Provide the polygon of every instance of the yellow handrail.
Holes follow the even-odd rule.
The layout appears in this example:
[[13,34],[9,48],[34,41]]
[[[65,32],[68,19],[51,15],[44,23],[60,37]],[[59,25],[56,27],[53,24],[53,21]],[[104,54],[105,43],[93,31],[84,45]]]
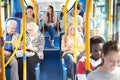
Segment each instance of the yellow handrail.
[[85,27],[86,31],[85,29],[86,41],[86,45],[85,43],[86,51],[86,70],[90,70],[90,15],[92,7],[92,0],[86,0],[86,27],[85,25],[86,29]]
[[19,0],[21,1],[22,11],[23,19],[22,20],[22,24],[23,30],[22,28],[23,32],[23,45],[24,43],[23,50],[24,54],[23,59],[23,80],[26,80],[26,65],[27,67],[26,60],[26,16],[24,6],[24,0]]
[[21,33],[19,41],[13,53],[10,57],[8,61],[6,62],[5,67],[9,64],[15,55],[17,50],[18,50],[19,46],[20,46],[20,42],[22,37],[22,35]]
[[111,10],[112,6],[112,0],[109,0],[109,4],[108,17],[108,22],[107,20],[108,26],[108,42],[110,39],[110,30],[111,26],[110,28],[111,22],[111,12],[112,8]]
[[6,41],[4,42],[8,44],[9,43],[13,43],[14,44],[19,43],[19,40],[14,40],[16,41]]
[[64,10],[64,18],[63,16],[64,22],[64,32],[66,32],[66,16],[67,8],[69,1],[70,0],[66,0]]
[[9,0],[7,0],[7,7],[8,15],[8,19],[10,16],[10,5]]
[[37,13],[35,0],[31,0],[33,4],[34,12],[34,22],[37,23]]
[[76,12],[77,10],[78,0],[76,0],[75,6],[74,9],[74,25],[75,29],[74,42],[74,62],[76,62],[77,58],[76,45],[76,34],[77,26],[76,28],[77,24],[76,26],[77,16],[78,14]]
[[[2,68],[2,69],[1,73],[2,71],[1,76],[1,80],[5,80],[5,68],[4,61],[5,63],[4,56],[4,52],[3,47],[4,46],[0,45],[0,53],[2,65],[1,64]],[[2,38],[3,33],[2,32],[2,22],[1,13],[2,15],[1,10],[1,0],[0,1],[0,37]]]

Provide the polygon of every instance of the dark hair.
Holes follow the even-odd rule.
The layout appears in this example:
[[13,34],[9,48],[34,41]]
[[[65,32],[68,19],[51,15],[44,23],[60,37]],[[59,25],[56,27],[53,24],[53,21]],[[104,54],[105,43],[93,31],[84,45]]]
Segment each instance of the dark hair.
[[109,54],[107,53],[111,51],[115,51],[119,52],[120,50],[120,46],[119,42],[114,40],[115,41],[110,41],[106,42],[103,46],[102,52],[104,55],[105,56]]
[[[65,12],[60,12],[60,19],[62,20],[64,13]],[[65,5],[62,5],[62,7],[65,7]]]
[[[77,10],[81,10],[82,6],[79,4],[77,4]],[[74,7],[75,9],[75,6]]]
[[[31,5],[27,6],[26,10],[27,9],[32,9],[33,11],[33,8]],[[33,14],[33,19],[34,17],[34,12]],[[26,14],[27,14],[27,13],[26,12]]]
[[33,8],[31,5],[27,6],[26,10],[27,9],[32,9],[33,11]]
[[49,9],[52,9],[51,17],[52,17],[50,21],[50,15],[47,11],[48,23],[50,22],[53,22],[54,11],[54,7],[51,5],[47,6],[51,8]]
[[100,36],[93,36],[92,38],[91,36],[90,43],[90,53],[92,50],[92,45],[98,43],[104,43],[105,42],[103,38]]

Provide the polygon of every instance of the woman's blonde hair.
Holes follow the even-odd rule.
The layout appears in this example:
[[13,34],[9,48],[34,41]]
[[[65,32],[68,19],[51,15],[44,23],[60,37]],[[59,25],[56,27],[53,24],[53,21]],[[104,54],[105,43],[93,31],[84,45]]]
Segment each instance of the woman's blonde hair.
[[37,32],[39,28],[37,24],[33,22],[29,22],[31,23],[27,23],[27,30],[29,29],[33,29],[36,33]]

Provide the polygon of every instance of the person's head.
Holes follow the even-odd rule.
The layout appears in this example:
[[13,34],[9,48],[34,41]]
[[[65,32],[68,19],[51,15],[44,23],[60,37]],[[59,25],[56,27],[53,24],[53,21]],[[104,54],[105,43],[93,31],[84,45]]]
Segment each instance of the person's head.
[[27,24],[27,30],[28,34],[32,35],[36,35],[38,32],[39,27],[35,24],[37,23],[31,22]]
[[49,14],[54,13],[54,7],[51,5],[49,5],[47,9],[47,11]]
[[72,23],[70,23],[67,29],[67,33],[66,31],[67,35],[74,35],[75,29],[74,28],[74,24]]
[[27,17],[31,17],[29,18],[34,17],[34,13],[33,8],[32,6],[27,6],[27,12],[26,10]]
[[104,43],[104,39],[102,37],[98,36],[93,36],[92,38],[91,36],[90,43],[90,47],[91,57],[92,59],[97,60],[101,58],[102,50],[103,45]]
[[[77,4],[77,8],[76,12],[78,15],[81,9],[81,5],[79,4]],[[75,6],[74,9],[75,11]],[[74,12],[74,11],[73,10],[73,12]]]
[[110,72],[114,71],[116,68],[117,67],[119,66],[120,62],[120,43],[117,41],[110,41],[106,42],[103,46],[102,53],[102,57],[104,61],[103,63],[103,67],[105,71]]
[[62,5],[61,10],[61,12],[64,12],[64,9],[65,5]]
[[6,25],[7,29],[6,27],[7,33],[11,35],[15,33],[17,24],[18,23],[14,20],[8,20]]

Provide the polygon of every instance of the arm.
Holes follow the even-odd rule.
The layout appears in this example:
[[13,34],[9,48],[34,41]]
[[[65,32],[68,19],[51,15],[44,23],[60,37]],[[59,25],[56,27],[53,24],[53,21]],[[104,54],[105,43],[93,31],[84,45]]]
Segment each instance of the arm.
[[11,54],[11,52],[4,50],[5,57],[6,56],[10,56]]
[[69,50],[67,46],[66,45],[65,39],[65,35],[62,36],[61,46],[61,50],[64,51],[68,51]]
[[46,14],[45,15],[45,24],[48,26],[50,26],[50,23],[48,23],[48,18]]
[[43,52],[45,42],[44,37],[45,36],[41,35],[37,38],[36,43],[37,50],[38,54],[39,52]]
[[57,16],[58,15],[54,14],[54,22],[52,23],[56,24],[57,22]]
[[78,61],[77,66],[77,76],[78,80],[86,80],[85,67],[85,62],[83,58],[82,58]]

